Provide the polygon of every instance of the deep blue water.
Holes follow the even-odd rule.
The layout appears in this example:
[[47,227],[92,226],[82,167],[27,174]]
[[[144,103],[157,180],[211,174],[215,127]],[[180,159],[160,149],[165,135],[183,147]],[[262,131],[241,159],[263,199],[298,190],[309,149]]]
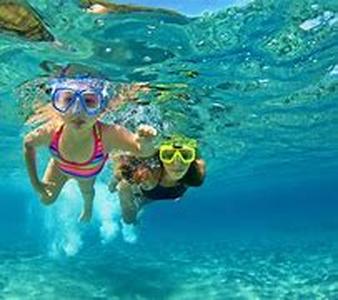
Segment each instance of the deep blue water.
[[[178,9],[183,15],[150,13],[132,14],[89,15],[79,8],[76,1],[56,1],[47,5],[45,1],[31,0],[31,4],[40,14],[59,43],[34,42],[3,32],[0,36],[0,170],[1,180],[0,241],[0,299],[251,299],[338,299],[338,189],[338,55],[338,7],[336,1],[254,1],[244,6],[225,8],[236,3],[228,1],[201,1],[175,2],[150,0],[134,3]],[[22,156],[22,137],[30,128],[24,123],[32,110],[34,99],[42,96],[37,86],[68,63],[75,72],[95,72],[112,81],[127,83],[149,81],[155,86],[149,94],[106,118],[105,122],[118,122],[133,130],[139,123],[148,122],[163,132],[181,131],[198,138],[207,166],[207,178],[203,187],[190,189],[182,201],[157,203],[146,207],[136,229],[122,226],[116,195],[108,193],[106,186],[110,176],[109,167],[99,176],[93,221],[88,225],[76,223],[81,206],[79,192],[74,184],[68,184],[56,204],[48,208],[42,207],[29,184]],[[39,154],[39,168],[42,173],[49,154],[43,150]],[[156,84],[165,85],[166,91],[156,89]],[[215,11],[200,15],[204,10]]]

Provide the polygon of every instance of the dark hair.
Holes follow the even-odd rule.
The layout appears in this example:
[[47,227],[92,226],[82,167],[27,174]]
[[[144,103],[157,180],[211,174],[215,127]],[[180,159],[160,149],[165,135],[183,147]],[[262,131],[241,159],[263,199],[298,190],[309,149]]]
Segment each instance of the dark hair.
[[[132,182],[133,174],[136,172],[140,165],[144,165],[143,160],[138,158],[127,155],[121,155],[119,161],[116,171],[115,175],[120,179],[124,178],[130,182]],[[204,181],[205,176],[205,172],[203,167],[198,163],[198,160],[201,160],[197,152],[195,161],[192,162],[187,172],[182,179],[178,181],[188,186],[197,187],[202,185]],[[158,158],[158,167],[164,168],[163,164]],[[153,157],[159,157],[159,152],[158,150]]]
[[187,172],[183,178],[179,181],[189,186],[192,186],[197,187],[202,185],[204,181],[205,176],[204,171],[197,162],[196,160],[192,162]]

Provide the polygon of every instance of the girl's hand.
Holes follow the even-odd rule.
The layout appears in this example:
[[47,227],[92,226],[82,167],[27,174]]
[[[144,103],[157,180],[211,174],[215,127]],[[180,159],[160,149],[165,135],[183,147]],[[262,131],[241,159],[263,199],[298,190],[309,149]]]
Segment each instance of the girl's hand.
[[143,183],[147,184],[146,183],[146,182],[151,180],[152,178],[152,173],[148,168],[142,167],[144,168],[139,168],[134,172],[133,177],[134,182],[138,184]]
[[146,139],[150,138],[152,139],[157,136],[157,130],[153,127],[149,125],[147,125],[143,124],[139,126],[137,130],[137,134],[140,139]]
[[156,150],[154,144],[155,138],[157,135],[157,131],[154,127],[147,125],[140,125],[137,130],[137,142],[139,143],[140,151],[140,156],[145,157],[153,156]]
[[150,190],[152,189],[158,184],[159,178],[158,170],[149,169],[149,167],[140,167],[134,174],[134,180],[138,185],[141,188],[145,190]]
[[48,198],[52,197],[53,193],[52,190],[55,185],[55,183],[49,182],[47,183],[39,182],[36,184],[34,184],[34,188],[39,195],[43,198]]

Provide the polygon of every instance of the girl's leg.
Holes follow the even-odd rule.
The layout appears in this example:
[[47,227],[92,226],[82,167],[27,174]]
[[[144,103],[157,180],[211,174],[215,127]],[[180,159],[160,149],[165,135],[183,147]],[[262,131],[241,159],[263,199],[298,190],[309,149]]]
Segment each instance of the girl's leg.
[[118,195],[120,200],[120,204],[122,211],[122,215],[123,219],[126,224],[134,224],[136,221],[138,210],[138,204],[137,204],[132,186],[126,181],[125,180],[121,180],[118,185],[117,190],[118,188]]
[[83,209],[79,218],[79,221],[86,222],[90,221],[90,220],[92,216],[93,202],[95,194],[94,183],[95,185],[95,177],[94,179],[86,180],[78,180],[79,187],[84,200]]
[[52,158],[49,162],[44,175],[43,180],[42,180],[45,185],[48,192],[44,193],[44,195],[40,198],[43,204],[48,205],[53,204],[57,198],[61,191],[64,185],[67,181],[68,177],[62,173],[61,172],[58,167],[56,163]]

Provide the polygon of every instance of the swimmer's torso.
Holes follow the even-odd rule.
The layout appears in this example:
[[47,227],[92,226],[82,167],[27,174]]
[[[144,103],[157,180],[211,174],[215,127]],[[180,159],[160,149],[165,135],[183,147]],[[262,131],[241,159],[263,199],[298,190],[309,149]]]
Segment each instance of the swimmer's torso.
[[179,183],[174,186],[170,187],[166,187],[159,184],[157,185],[152,189],[151,190],[147,190],[141,189],[142,193],[142,195],[146,198],[150,200],[174,200],[183,196],[183,195],[186,191],[188,187],[184,184],[183,183]]
[[79,140],[73,143],[65,142],[64,129],[64,125],[52,133],[50,146],[49,146],[53,159],[56,161],[59,168],[62,172],[69,176],[84,178],[90,178],[96,176],[102,169],[108,157],[108,155],[104,148],[102,137],[102,126],[98,121],[94,126],[90,138]]

